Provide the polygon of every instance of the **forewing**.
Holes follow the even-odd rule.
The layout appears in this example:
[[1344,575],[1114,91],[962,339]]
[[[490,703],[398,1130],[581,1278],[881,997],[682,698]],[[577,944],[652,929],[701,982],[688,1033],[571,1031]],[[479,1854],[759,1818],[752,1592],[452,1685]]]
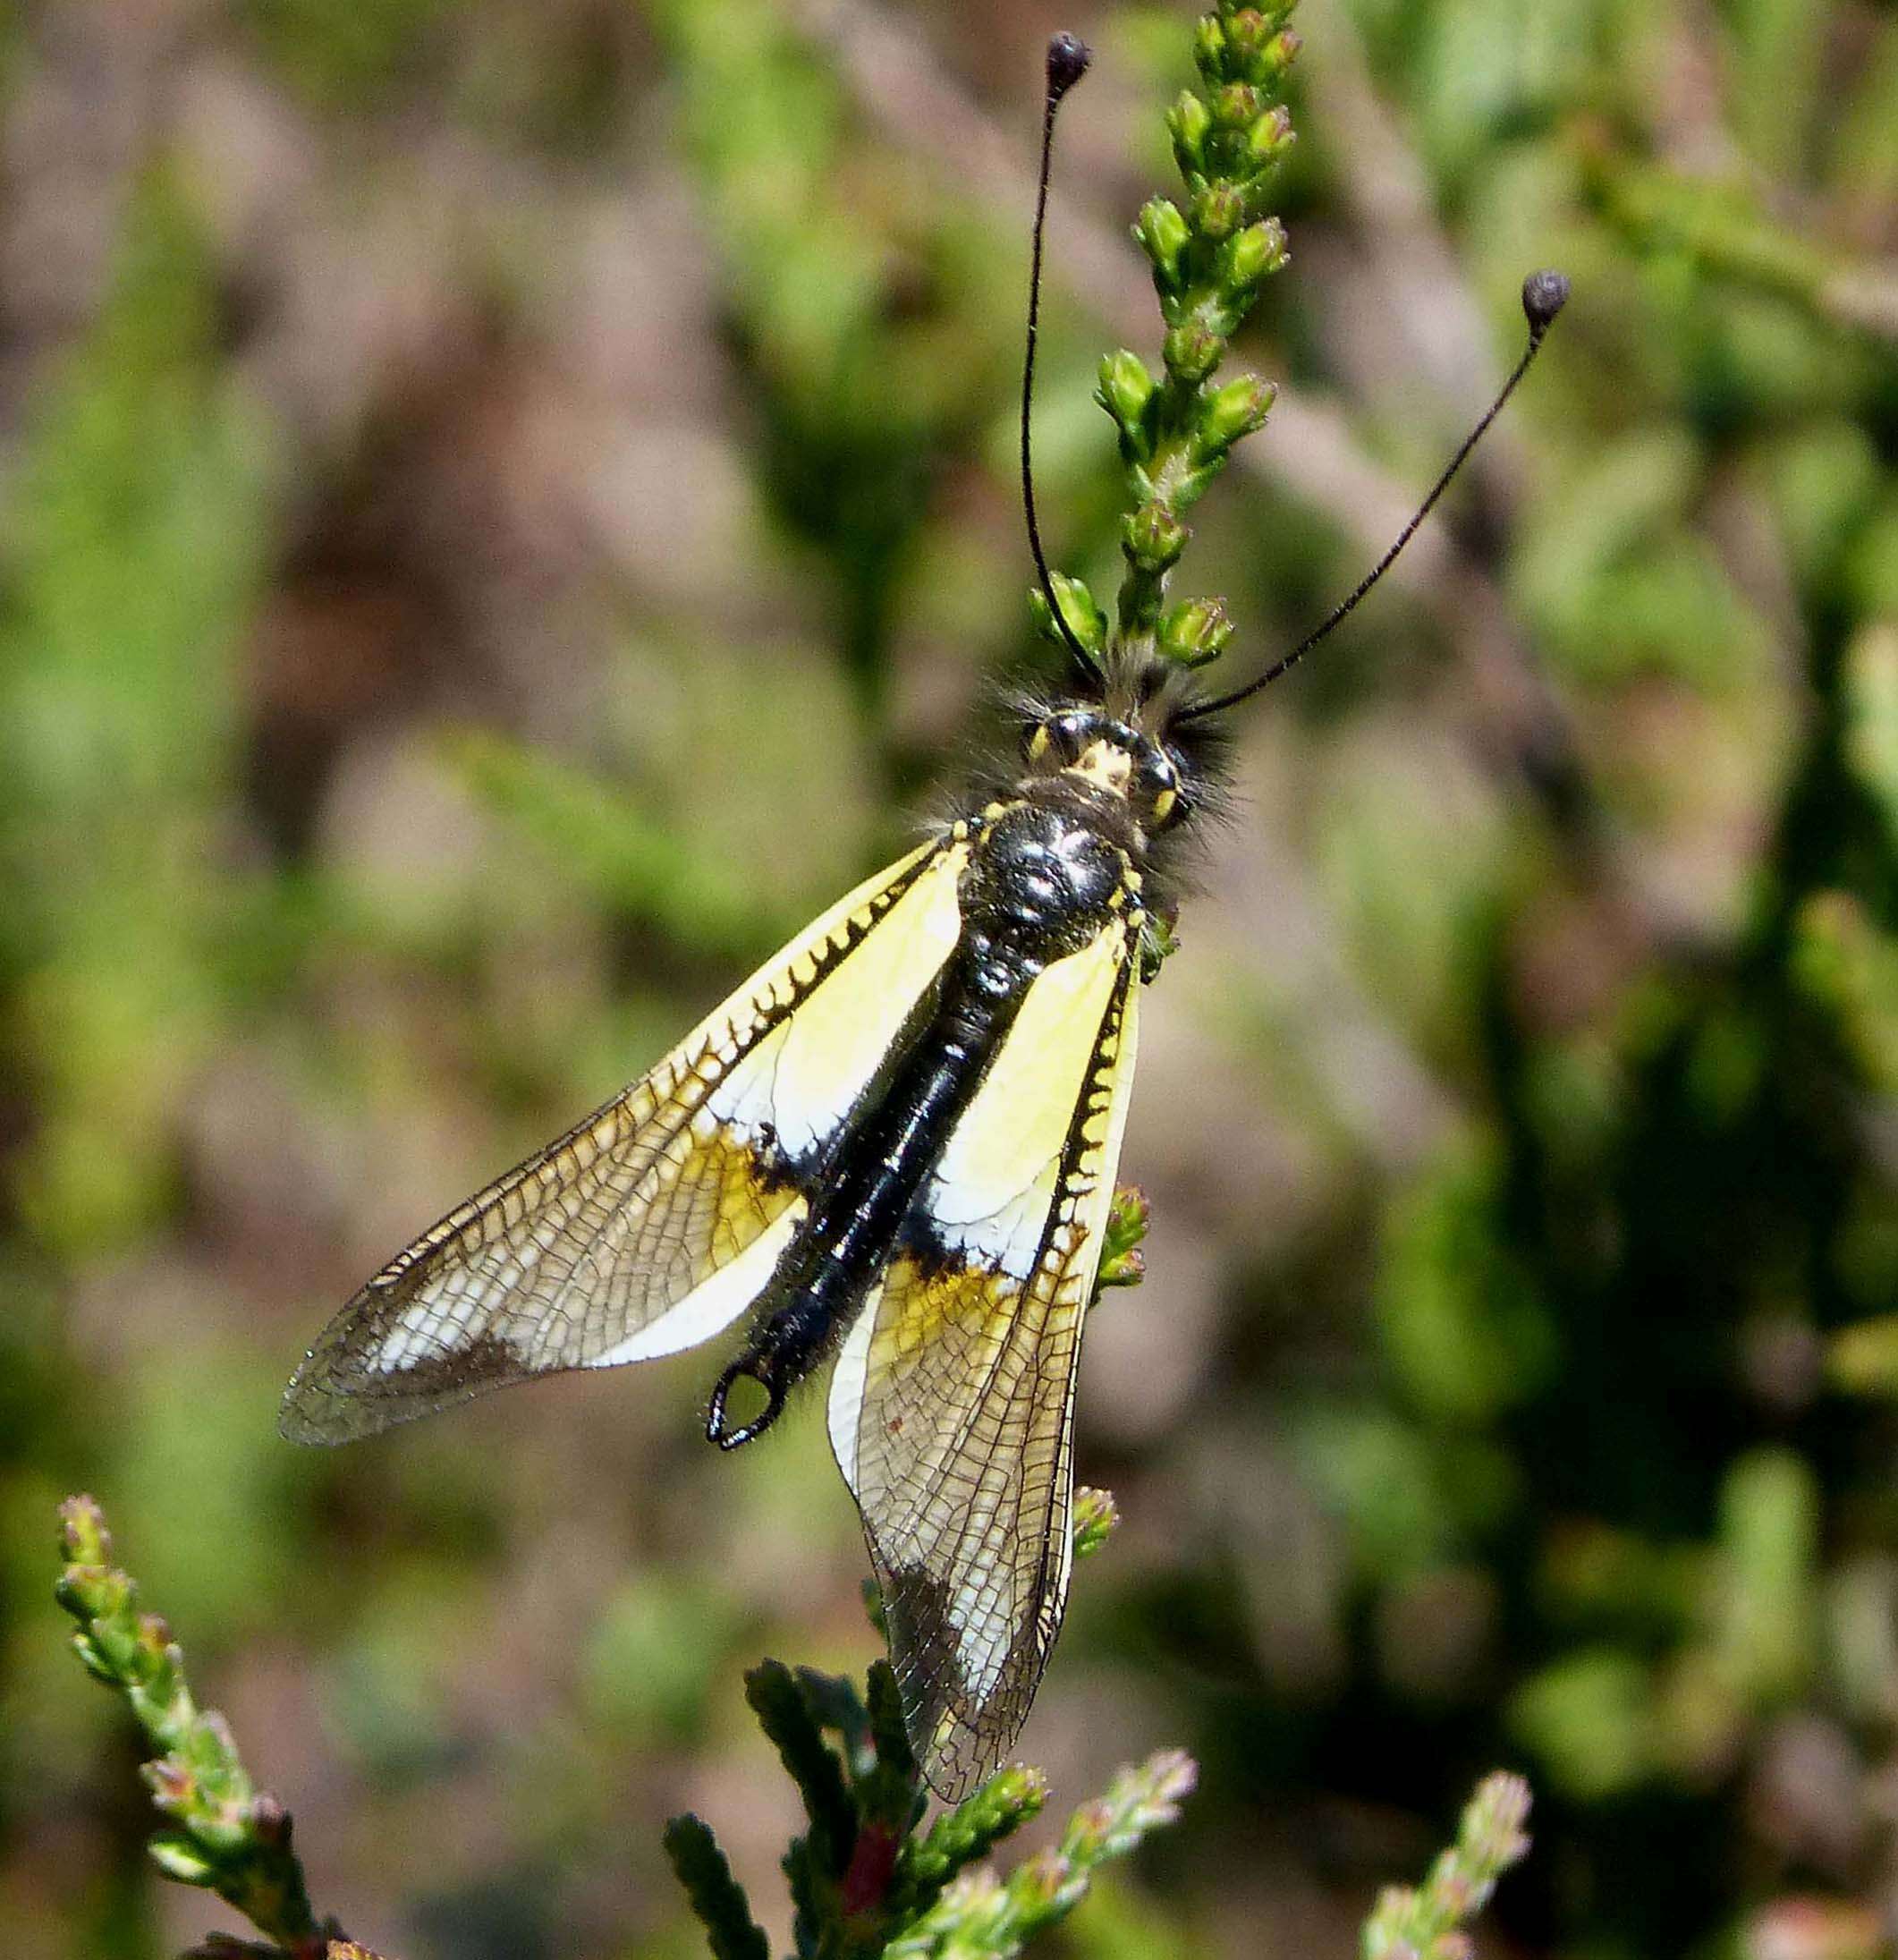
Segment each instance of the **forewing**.
[[1050,967],[1034,985],[995,1063],[919,1199],[881,1285],[860,1314],[839,1355],[828,1404],[832,1444],[863,1515],[911,1739],[933,1788],[956,1801],[997,1765],[1024,1722],[1064,1611],[1071,1561],[1072,1414],[1082,1323],[1094,1290],[1131,1082],[1137,1034],[1132,929],[1117,923],[1089,947]]
[[328,1444],[360,1437],[514,1381],[555,1370],[633,1362],[692,1345],[733,1322],[758,1295],[806,1210],[813,1169],[941,968],[961,929],[956,888],[967,846],[952,842],[925,846],[848,895],[763,967],[646,1076],[448,1216],[391,1261],[333,1319],[288,1386],[279,1424],[292,1440]]

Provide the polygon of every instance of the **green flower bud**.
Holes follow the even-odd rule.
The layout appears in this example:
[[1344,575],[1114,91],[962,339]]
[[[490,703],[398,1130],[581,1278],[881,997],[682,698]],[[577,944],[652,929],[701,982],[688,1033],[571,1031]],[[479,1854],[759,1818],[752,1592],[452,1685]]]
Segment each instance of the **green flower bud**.
[[1142,423],[1157,386],[1154,378],[1138,355],[1124,349],[1103,358],[1097,397],[1116,422],[1123,441],[1136,457],[1143,461],[1151,452],[1151,440]]
[[1233,67],[1238,72],[1248,74],[1275,30],[1277,21],[1255,8],[1249,7],[1235,11],[1225,23],[1227,41]]
[[149,1761],[140,1767],[140,1776],[152,1792],[155,1807],[175,1816],[202,1806],[202,1794],[191,1767],[178,1755],[174,1754]]
[[1227,458],[1223,451],[1205,457],[1197,467],[1190,468],[1180,473],[1173,480],[1172,505],[1176,511],[1185,511],[1199,499],[1224,468]]
[[209,1857],[238,1857],[252,1847],[253,1837],[247,1813],[225,1807],[214,1811],[196,1810],[191,1820],[191,1836]]
[[1072,1876],[1069,1862],[1051,1848],[1037,1854],[1021,1863],[1010,1874],[1008,1888],[1011,1897],[1023,1912],[1038,1915],[1050,1912],[1060,1900]]
[[1298,0],[1270,0],[1270,4],[1246,10],[1256,16],[1259,23],[1252,43],[1255,47],[1283,29],[1296,10]]
[[59,1506],[61,1553],[67,1563],[86,1565],[105,1565],[110,1561],[111,1539],[97,1500],[82,1494],[66,1499]]
[[101,1565],[87,1564],[70,1566],[55,1583],[55,1596],[67,1611],[101,1620],[113,1619],[128,1612],[133,1591],[124,1574]]
[[1228,42],[1225,29],[1216,14],[1205,14],[1199,20],[1196,28],[1194,40],[1194,59],[1198,69],[1208,86],[1216,86],[1224,77]]
[[[121,1677],[120,1672],[88,1633],[80,1632],[74,1634],[72,1643],[74,1651],[81,1664],[93,1677],[106,1685],[115,1687],[119,1685]],[[62,1594],[62,1604],[66,1601]]]
[[1252,155],[1262,164],[1275,164],[1290,148],[1295,140],[1289,110],[1281,105],[1267,111],[1250,126],[1249,142]]
[[1157,638],[1161,652],[1188,667],[1200,667],[1219,657],[1229,644],[1235,630],[1222,601],[1216,598],[1189,600],[1170,609],[1160,619]]
[[1087,1557],[1105,1545],[1119,1523],[1119,1513],[1110,1492],[1081,1485],[1074,1490],[1072,1517],[1072,1531],[1074,1556],[1077,1559]]
[[[1050,576],[1063,619],[1085,651],[1097,658],[1104,651],[1106,637],[1106,618],[1084,581],[1051,569]],[[1043,592],[1036,586],[1029,593],[1030,610],[1036,624],[1044,636],[1059,644],[1066,644]]]
[[1212,127],[1211,115],[1204,101],[1190,91],[1182,91],[1165,118],[1172,140],[1176,161],[1183,175],[1190,179],[1204,174],[1204,146]]
[[1162,345],[1165,365],[1173,375],[1190,383],[1201,382],[1214,371],[1224,352],[1224,340],[1199,318],[1190,318],[1168,332]]
[[1118,1820],[1115,1806],[1106,1797],[1097,1797],[1079,1806],[1072,1817],[1063,1846],[1076,1862],[1085,1865],[1098,1862],[1107,1854]]
[[1165,572],[1176,563],[1183,551],[1188,534],[1184,524],[1162,503],[1157,500],[1144,504],[1123,521],[1123,548],[1132,565],[1147,573]]
[[1231,240],[1223,256],[1222,275],[1226,286],[1235,291],[1245,293],[1284,267],[1288,253],[1284,226],[1275,216],[1249,227]]
[[1157,280],[1165,289],[1176,289],[1180,282],[1180,257],[1191,241],[1191,233],[1183,216],[1170,200],[1156,197],[1141,208],[1133,233],[1153,265]]
[[1046,1803],[1047,1788],[1045,1773],[1030,1766],[1016,1764],[1004,1767],[994,1774],[979,1793],[981,1804],[999,1818],[1006,1817],[1015,1821],[1025,1821],[1038,1814]]
[[1290,9],[1281,8],[1268,14],[1248,9],[1234,15],[1225,23],[1229,55],[1227,70],[1267,89],[1276,88],[1301,48],[1301,37],[1282,24]]
[[148,1854],[165,1874],[178,1882],[199,1887],[214,1886],[219,1874],[218,1868],[182,1833],[164,1833],[154,1837],[148,1845]]
[[1276,394],[1275,387],[1257,376],[1244,376],[1201,396],[1195,441],[1195,450],[1205,456],[1222,454],[1235,443],[1264,425]]
[[1524,1830],[1531,1803],[1529,1788],[1521,1777],[1497,1771],[1483,1779],[1463,1815],[1459,1834],[1467,1847],[1470,1859],[1486,1872],[1501,1872],[1527,1854],[1530,1845]]
[[1237,185],[1223,181],[1209,185],[1194,199],[1191,214],[1192,228],[1203,238],[1216,243],[1235,233],[1245,220],[1245,201],[1243,193]]
[[1215,128],[1228,131],[1248,131],[1260,116],[1266,106],[1263,91],[1248,82],[1230,82],[1218,89],[1211,98],[1210,111]]

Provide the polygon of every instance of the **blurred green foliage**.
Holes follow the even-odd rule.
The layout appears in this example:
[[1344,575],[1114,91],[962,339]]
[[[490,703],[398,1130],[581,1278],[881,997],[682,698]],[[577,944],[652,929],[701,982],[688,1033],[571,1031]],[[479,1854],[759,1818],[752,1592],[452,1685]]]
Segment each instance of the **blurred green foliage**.
[[258,433],[211,367],[211,265],[176,183],[161,173],[135,184],[115,272],[98,317],[22,431],[5,560],[1,845],[9,878],[4,958],[21,1066],[35,1093],[35,1141],[15,1185],[27,1227],[68,1255],[122,1242],[161,1214],[169,1173],[163,1128],[165,1102],[207,1036],[241,892],[217,862],[216,823],[235,758],[238,642],[266,564]]
[[[323,1861],[319,1896],[387,1913],[411,1960],[694,1950],[651,1823],[702,1808],[756,1898],[790,1829],[740,1678],[765,1646],[860,1668],[855,1529],[813,1421],[752,1461],[702,1462],[694,1361],[545,1392],[335,1461],[279,1452],[271,1399],[304,1338],[393,1243],[649,1061],[805,908],[888,852],[911,792],[955,775],[979,681],[1033,655],[1009,450],[1041,36],[1072,24],[1102,51],[1070,118],[1046,327],[1042,501],[1055,558],[1103,591],[1119,573],[1121,466],[1095,387],[1114,264],[1150,309],[1127,225],[1170,164],[1154,112],[1187,77],[1188,18],[1162,6],[1062,20],[926,5],[874,17],[916,61],[867,63],[846,7],[257,2],[199,16],[31,8],[0,16],[7,196],[0,210],[0,1905],[19,1952],[146,1960],[187,1939],[144,1874],[145,1820],[106,1707],[71,1693],[44,1584],[44,1518],[67,1488],[100,1490]],[[1888,1951],[1890,1754],[1898,1727],[1898,21],[1875,0],[1306,0],[1284,210],[1293,258],[1234,352],[1284,387],[1270,462],[1195,507],[1191,577],[1232,597],[1233,675],[1292,641],[1361,570],[1361,487],[1420,488],[1515,346],[1521,274],[1560,263],[1578,297],[1419,572],[1234,729],[1242,792],[1155,992],[1126,1166],[1153,1201],[1146,1287],[1103,1303],[1082,1406],[1082,1472],[1113,1484],[1129,1524],[1065,1635],[1028,1747],[1078,1780],[1177,1735],[1204,1771],[1181,1827],[1063,1932],[1080,1955],[1150,1951],[1347,1950],[1379,1876],[1414,1869],[1479,1769],[1511,1760],[1545,1792],[1535,1856],[1496,1908],[1516,1951],[1607,1960]],[[957,134],[972,100],[1021,172],[1006,199]],[[1553,752],[1507,707],[1539,687],[1560,710]],[[1335,410],[1292,454],[1284,406]]]

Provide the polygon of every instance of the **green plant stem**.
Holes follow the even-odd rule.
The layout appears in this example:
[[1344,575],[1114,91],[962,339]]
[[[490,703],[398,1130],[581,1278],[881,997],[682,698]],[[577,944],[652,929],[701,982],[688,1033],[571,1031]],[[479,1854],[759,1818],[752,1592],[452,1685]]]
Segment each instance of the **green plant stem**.
[[153,1837],[148,1848],[162,1871],[177,1881],[214,1890],[297,1960],[318,1960],[336,1930],[317,1922],[301,1868],[291,1846],[291,1819],[275,1798],[255,1788],[222,1715],[199,1710],[186,1682],[182,1654],[159,1616],[140,1610],[136,1584],[111,1562],[112,1546],[102,1512],[94,1498],[76,1495],[61,1506],[61,1550],[66,1565],[55,1590],[60,1603],[78,1622],[73,1648],[93,1676],[120,1693],[157,1754],[143,1769],[155,1804],[174,1827]]

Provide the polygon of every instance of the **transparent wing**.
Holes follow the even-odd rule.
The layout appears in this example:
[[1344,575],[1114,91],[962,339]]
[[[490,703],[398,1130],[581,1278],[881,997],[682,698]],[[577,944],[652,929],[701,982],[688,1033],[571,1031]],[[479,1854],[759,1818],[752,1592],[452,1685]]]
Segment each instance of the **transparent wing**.
[[832,1445],[862,1513],[911,1741],[931,1785],[945,1800],[957,1800],[996,1767],[1024,1723],[1064,1611],[1071,1561],[1072,1415],[1082,1322],[1095,1286],[1137,1048],[1134,933],[1117,926],[1040,977],[906,1226],[902,1243],[840,1351],[828,1403]]
[[364,1436],[512,1382],[557,1370],[616,1365],[682,1349],[731,1324],[757,1296],[805,1213],[813,1170],[955,944],[961,925],[956,887],[967,845],[952,842],[925,846],[849,895],[761,969],[646,1076],[454,1211],[399,1254],[339,1312],[308,1354],[285,1392],[279,1427],[293,1441],[330,1444]]

